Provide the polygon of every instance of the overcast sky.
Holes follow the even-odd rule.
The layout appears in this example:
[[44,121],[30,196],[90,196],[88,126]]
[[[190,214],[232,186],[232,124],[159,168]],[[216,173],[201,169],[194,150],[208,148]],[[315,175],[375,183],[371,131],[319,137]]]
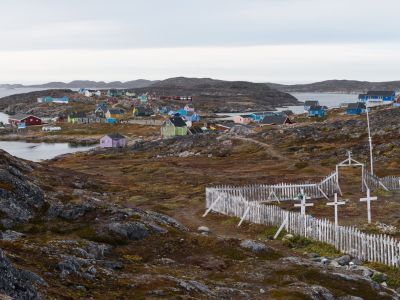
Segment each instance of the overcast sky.
[[305,82],[329,79],[352,79],[376,81],[400,80],[400,0],[181,0],[56,0],[0,0],[0,83],[34,83],[50,81],[67,81],[75,79],[104,80],[160,79],[176,76],[211,77],[220,79],[280,82]]

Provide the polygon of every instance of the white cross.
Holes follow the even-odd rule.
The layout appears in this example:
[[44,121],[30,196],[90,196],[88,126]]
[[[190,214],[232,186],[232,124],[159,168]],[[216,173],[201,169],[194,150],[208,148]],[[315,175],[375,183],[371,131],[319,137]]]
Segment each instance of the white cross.
[[343,201],[338,202],[337,193],[335,193],[334,196],[334,202],[330,202],[326,204],[329,206],[334,206],[335,220],[335,227],[339,226],[338,225],[338,207],[339,205],[343,205],[347,204]]
[[371,221],[371,201],[377,200],[379,198],[375,197],[371,197],[370,193],[370,189],[368,187],[367,192],[367,197],[365,198],[360,198],[360,201],[363,202],[367,202],[368,219],[368,222],[370,225]]
[[307,206],[312,206],[315,204],[311,203],[306,203],[306,200],[311,198],[306,196],[303,189],[302,191],[301,189],[301,204],[294,204],[295,207],[301,207],[301,215],[305,215],[305,211]]

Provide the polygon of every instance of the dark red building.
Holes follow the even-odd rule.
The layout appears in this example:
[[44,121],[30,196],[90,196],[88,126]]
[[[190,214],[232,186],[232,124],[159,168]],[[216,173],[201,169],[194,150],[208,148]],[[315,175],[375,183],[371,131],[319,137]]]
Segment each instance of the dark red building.
[[39,118],[33,115],[29,115],[17,114],[18,115],[10,116],[9,119],[9,123],[14,126],[18,126],[21,123],[25,123],[26,126],[38,125],[42,125],[42,120]]

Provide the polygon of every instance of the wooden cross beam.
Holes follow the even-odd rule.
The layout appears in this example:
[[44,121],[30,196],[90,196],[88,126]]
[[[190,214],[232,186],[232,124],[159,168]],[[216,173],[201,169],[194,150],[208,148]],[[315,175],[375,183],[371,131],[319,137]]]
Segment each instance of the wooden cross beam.
[[335,227],[338,227],[338,206],[340,205],[344,205],[347,203],[343,201],[338,201],[337,193],[335,193],[334,196],[334,202],[330,202],[326,204],[329,206],[334,206],[335,222]]
[[369,225],[371,222],[371,201],[374,201],[378,199],[377,197],[371,197],[370,193],[370,189],[368,187],[367,192],[367,197],[365,198],[360,198],[360,201],[363,202],[367,202],[368,221]]

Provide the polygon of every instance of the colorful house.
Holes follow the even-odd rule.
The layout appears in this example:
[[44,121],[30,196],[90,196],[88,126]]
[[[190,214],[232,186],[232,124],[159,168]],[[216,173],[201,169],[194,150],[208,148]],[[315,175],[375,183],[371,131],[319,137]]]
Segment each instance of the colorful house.
[[346,111],[347,115],[359,115],[365,113],[366,113],[366,108],[367,110],[365,103],[361,102],[357,102],[359,103],[349,103]]
[[239,124],[249,124],[252,120],[252,119],[251,115],[238,115],[233,118],[234,123]]
[[143,95],[139,96],[139,99],[141,103],[147,103],[148,99],[148,95],[146,94],[141,94]]
[[100,140],[100,147],[105,148],[122,148],[126,146],[126,139],[124,136],[117,133],[113,134],[111,134],[103,136]]
[[264,125],[282,125],[293,124],[293,123],[288,116],[284,115],[275,115],[271,116],[265,116],[263,120],[260,123]]
[[182,136],[187,135],[188,131],[188,129],[187,125],[184,120],[180,117],[173,117],[169,119],[165,121],[164,121],[161,127],[161,135],[164,137],[178,136]]
[[325,107],[318,105],[316,106],[311,106],[308,111],[308,116],[311,117],[325,117],[326,113],[326,111]]
[[186,116],[183,116],[182,118],[187,121],[194,122],[198,122],[200,121],[200,117],[197,113],[190,111],[188,111]]
[[359,97],[360,102],[378,102],[376,103],[383,102],[392,102],[396,100],[396,95],[395,91],[369,91],[365,94],[360,94]]
[[128,91],[124,94],[128,97],[136,97],[136,93],[134,92]]
[[122,90],[113,89],[109,89],[107,92],[107,96],[110,97],[117,97],[122,96],[124,95],[124,91]]
[[16,114],[18,115],[10,116],[9,118],[9,122],[12,126],[16,126],[17,128],[21,123],[25,124],[25,126],[42,125],[42,119],[33,115],[21,114]]
[[107,110],[105,117],[108,119],[115,119],[119,120],[123,118],[123,114],[125,113],[125,110],[121,108],[111,108]]
[[306,101],[305,101],[304,105],[304,109],[305,111],[309,111],[309,109],[313,106],[319,106],[319,104],[320,106],[319,101],[313,100],[308,100]]
[[107,105],[107,103],[100,103],[96,104],[95,114],[97,116],[95,117],[104,118],[108,110]]
[[185,105],[184,110],[186,110],[188,112],[194,112],[195,110],[192,104],[189,103]]

